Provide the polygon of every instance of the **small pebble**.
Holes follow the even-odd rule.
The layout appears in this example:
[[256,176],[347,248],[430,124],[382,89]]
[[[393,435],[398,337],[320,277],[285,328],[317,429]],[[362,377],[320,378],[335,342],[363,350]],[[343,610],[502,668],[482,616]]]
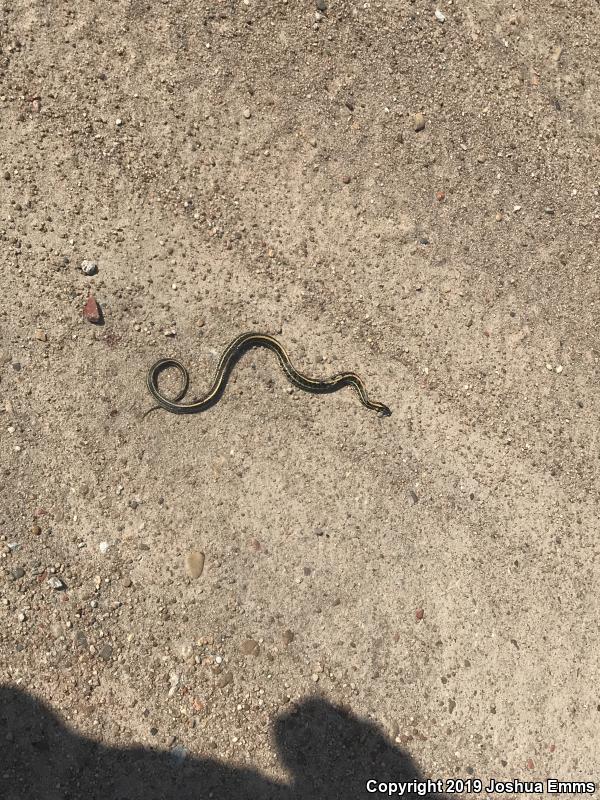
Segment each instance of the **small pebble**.
[[317,9],[321,12],[325,12],[327,9],[327,1],[325,0],[316,0],[315,5]]
[[295,637],[293,632],[290,629],[286,629],[282,635],[282,641],[285,647],[289,646],[293,641]]
[[90,293],[84,307],[83,312],[84,319],[93,324],[99,324],[102,320],[102,313],[100,308],[94,297]]
[[91,276],[96,274],[98,270],[97,262],[90,260],[84,260],[81,264],[81,271],[88,276]]
[[423,620],[424,616],[424,609],[422,608],[418,608],[415,615],[417,620],[418,621],[419,621]]
[[443,202],[445,199],[445,192],[443,191],[437,191],[436,194],[436,198],[439,202]]
[[342,177],[342,182],[345,184],[349,184],[351,181],[351,177],[347,175],[346,175]]
[[419,113],[415,114],[413,123],[415,132],[419,132],[425,129],[425,119],[423,114],[419,112]]
[[199,578],[203,572],[205,560],[205,556],[203,552],[197,551],[191,551],[185,558],[185,569],[190,578],[195,579]]
[[435,12],[435,16],[437,20],[441,23],[445,22],[446,17],[440,9],[436,9]]
[[47,342],[47,334],[41,329],[36,329],[35,334],[35,339],[42,342]]
[[258,642],[252,639],[246,639],[241,643],[240,650],[242,654],[246,655],[257,656],[260,652],[260,648]]
[[37,536],[41,534],[42,530],[40,526],[36,523],[35,522],[32,526],[31,530],[33,534]]
[[25,576],[25,571],[22,567],[18,567],[13,570],[11,574],[12,574],[13,580],[19,580]]
[[107,661],[111,659],[113,654],[113,649],[111,645],[105,643],[99,651],[98,654],[99,657],[104,660]]
[[51,588],[58,591],[66,588],[64,583],[61,579],[56,576],[52,576],[48,578],[48,583]]
[[243,110],[243,115],[245,119],[250,119],[252,115],[250,109],[247,108]]

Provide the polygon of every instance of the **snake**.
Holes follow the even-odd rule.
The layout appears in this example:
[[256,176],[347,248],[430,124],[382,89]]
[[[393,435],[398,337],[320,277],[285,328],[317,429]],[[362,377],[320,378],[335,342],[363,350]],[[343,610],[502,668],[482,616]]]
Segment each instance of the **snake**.
[[[315,393],[332,393],[346,386],[352,387],[356,392],[363,406],[377,412],[379,416],[391,416],[390,407],[370,400],[362,380],[358,375],[352,372],[341,373],[327,379],[314,379],[302,374],[293,366],[285,349],[277,339],[268,334],[248,332],[239,335],[226,347],[218,363],[212,385],[205,395],[191,402],[181,402],[186,395],[189,385],[189,373],[185,366],[179,361],[173,358],[162,358],[154,363],[150,368],[147,375],[147,388],[158,404],[147,411],[144,416],[160,408],[175,414],[191,414],[205,411],[217,402],[222,395],[233,367],[241,355],[249,349],[257,347],[265,348],[275,353],[286,376],[293,385],[304,391]],[[160,373],[169,368],[177,369],[182,379],[182,386],[177,395],[170,400],[159,391],[158,380]]]

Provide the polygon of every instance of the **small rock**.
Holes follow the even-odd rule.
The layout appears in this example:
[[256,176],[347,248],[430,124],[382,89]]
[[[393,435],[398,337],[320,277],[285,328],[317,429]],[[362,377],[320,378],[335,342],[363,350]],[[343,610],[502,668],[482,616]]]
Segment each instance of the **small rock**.
[[417,620],[418,621],[419,621],[423,620],[424,616],[424,609],[422,608],[418,608],[415,615]]
[[445,199],[445,192],[443,191],[437,191],[435,197],[436,195],[436,199],[440,202],[443,202]]
[[328,6],[327,4],[327,0],[316,0],[315,5],[317,9],[321,12],[323,12],[327,11]]
[[188,752],[186,748],[181,745],[176,745],[171,751],[171,756],[177,765],[181,764],[187,756]]
[[193,551],[188,553],[185,559],[185,569],[190,578],[195,579],[199,578],[203,572],[205,560],[205,556],[203,552],[197,551]]
[[233,675],[230,671],[226,671],[221,674],[216,682],[216,686],[219,688],[223,688],[232,683],[233,679]]
[[535,765],[532,759],[530,758],[529,758],[526,763],[526,765],[529,770],[533,770]]
[[260,652],[260,648],[258,642],[252,639],[246,639],[241,643],[240,650],[242,654],[246,655],[257,656]]
[[98,271],[98,267],[96,262],[91,260],[84,260],[81,264],[81,271],[88,276],[94,276]]
[[425,129],[426,124],[424,114],[420,113],[415,114],[413,123],[415,132],[419,132]]
[[455,700],[451,698],[448,702],[448,710],[450,714],[452,714],[456,706],[456,702]]
[[243,110],[243,115],[245,119],[250,119],[252,115],[251,110],[247,108]]
[[51,588],[57,591],[66,589],[66,587],[64,583],[61,579],[56,576],[50,576],[48,579],[48,583]]
[[294,633],[290,629],[286,629],[282,635],[282,641],[285,647],[289,646],[293,642],[295,637]]
[[42,530],[40,526],[36,523],[35,522],[32,526],[31,530],[33,534],[37,536],[41,534]]
[[348,184],[351,182],[351,177],[347,175],[346,175],[342,177],[342,182],[347,185]]
[[36,329],[35,334],[35,339],[42,342],[47,342],[47,334],[41,329]]
[[408,491],[408,494],[413,504],[415,505],[419,502],[419,498],[415,491],[411,489],[411,490]]
[[98,653],[99,658],[103,659],[103,660],[107,661],[111,659],[113,654],[113,647],[109,644],[104,644]]
[[20,567],[16,567],[11,574],[14,581],[19,580],[25,576],[25,570]]
[[101,309],[94,297],[90,293],[83,309],[83,317],[89,322],[93,324],[97,324],[101,323],[103,317]]
[[446,18],[442,11],[441,10],[436,8],[435,11],[435,16],[437,20],[441,23],[444,23]]
[[354,99],[352,97],[348,97],[345,101],[345,105],[350,111],[354,111],[355,107]]
[[108,552],[110,545],[107,541],[103,541],[99,543],[99,550],[102,555],[104,555]]

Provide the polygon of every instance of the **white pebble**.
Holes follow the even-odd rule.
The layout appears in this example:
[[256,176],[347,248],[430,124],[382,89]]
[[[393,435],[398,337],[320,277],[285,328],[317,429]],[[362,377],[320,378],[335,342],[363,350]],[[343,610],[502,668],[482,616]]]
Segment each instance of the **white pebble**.
[[90,260],[84,260],[81,264],[81,268],[82,272],[88,276],[91,276],[97,273],[98,269],[97,262]]
[[445,16],[440,9],[436,9],[435,12],[435,16],[437,20],[441,23],[445,22],[446,17]]

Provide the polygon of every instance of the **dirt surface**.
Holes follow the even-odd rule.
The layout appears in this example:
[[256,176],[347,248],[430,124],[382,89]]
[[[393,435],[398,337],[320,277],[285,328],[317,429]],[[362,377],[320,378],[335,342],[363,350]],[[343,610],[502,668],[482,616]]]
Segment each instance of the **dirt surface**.
[[[223,788],[200,791],[196,779],[156,789],[156,797],[252,797],[370,797],[362,779],[419,774],[434,778],[598,780],[600,721],[598,649],[599,380],[599,8],[596,2],[457,2],[432,3],[268,2],[55,2],[2,0],[0,23],[0,338],[1,507],[0,639],[2,798],[93,797],[86,752],[144,752],[145,766],[124,795],[109,786],[107,760],[97,762],[98,797],[149,796],[166,759],[191,770],[216,769]],[[256,350],[241,359],[219,404],[203,415],[142,414],[152,405],[145,374],[157,357],[176,356],[191,369],[192,395],[203,393],[225,344],[245,329],[277,334],[297,367],[315,378],[354,369],[394,415],[384,420],[362,407],[350,388],[325,397],[292,390],[272,353]],[[90,292],[102,309],[101,325],[88,322],[82,313]],[[52,717],[67,745],[39,733]],[[23,747],[41,740],[47,771]],[[86,259],[97,264],[95,276],[81,272]],[[30,788],[35,763],[45,780]],[[21,767],[7,770],[18,749]]]

